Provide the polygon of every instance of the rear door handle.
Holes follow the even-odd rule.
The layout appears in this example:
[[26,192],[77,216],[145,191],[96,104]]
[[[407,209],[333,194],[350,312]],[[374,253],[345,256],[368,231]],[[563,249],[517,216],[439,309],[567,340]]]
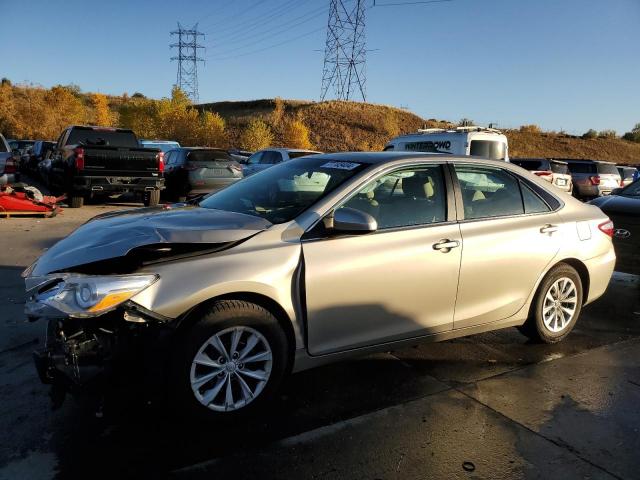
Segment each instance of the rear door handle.
[[551,234],[558,231],[558,226],[556,225],[548,224],[540,228],[540,233],[547,234]]
[[449,252],[452,248],[456,248],[460,245],[459,241],[446,239],[443,239],[433,245],[433,249],[441,251],[445,253]]

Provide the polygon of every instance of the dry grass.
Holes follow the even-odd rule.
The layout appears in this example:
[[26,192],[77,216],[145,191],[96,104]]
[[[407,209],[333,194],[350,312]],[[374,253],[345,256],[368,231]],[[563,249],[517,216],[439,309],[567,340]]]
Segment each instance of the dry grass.
[[[284,115],[289,118],[299,117],[311,131],[310,140],[318,150],[327,151],[381,150],[389,139],[399,134],[412,132],[424,127],[448,127],[454,125],[447,121],[432,119],[426,120],[408,111],[384,105],[369,104],[358,102],[336,101],[315,102],[295,100],[284,100]],[[529,126],[522,131],[512,130],[505,132],[509,139],[511,157],[528,156],[574,158],[589,158],[613,161],[619,163],[640,164],[640,144],[617,139],[606,138],[584,139],[567,135],[539,132]],[[268,122],[276,104],[275,99],[212,103],[198,107],[217,112],[225,119],[231,145],[237,144],[242,131],[250,121],[256,117]],[[276,145],[282,144],[283,139],[276,134],[274,141]]]

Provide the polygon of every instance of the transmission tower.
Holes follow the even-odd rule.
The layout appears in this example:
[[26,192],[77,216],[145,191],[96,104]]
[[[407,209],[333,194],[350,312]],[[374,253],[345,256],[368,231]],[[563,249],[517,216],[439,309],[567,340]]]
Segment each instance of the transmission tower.
[[365,32],[365,0],[355,0],[349,8],[344,4],[349,2],[345,0],[330,0],[330,8],[327,29],[321,93],[321,100],[325,99],[330,89],[333,89],[336,99],[347,100],[351,99],[359,93],[363,101],[366,101],[365,85],[366,81],[365,67],[366,57]]
[[191,28],[183,28],[178,21],[178,29],[171,32],[171,36],[177,35],[179,41],[170,45],[171,48],[177,48],[179,55],[171,57],[171,61],[178,60],[178,66],[176,86],[185,92],[194,103],[199,102],[197,66],[198,62],[204,62],[203,58],[198,56],[198,50],[205,48],[198,43],[198,37],[204,37],[203,33],[199,32],[197,23]]

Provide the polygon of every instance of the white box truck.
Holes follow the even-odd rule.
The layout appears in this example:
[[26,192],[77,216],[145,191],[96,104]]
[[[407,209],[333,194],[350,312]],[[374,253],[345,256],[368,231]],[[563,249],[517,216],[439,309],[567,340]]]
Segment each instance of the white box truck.
[[438,153],[460,155],[470,155],[479,156],[491,159],[509,161],[507,137],[497,129],[474,126],[466,126],[453,129],[442,129],[438,128],[422,129],[415,133],[399,136],[389,141],[383,150],[412,151],[430,153]]

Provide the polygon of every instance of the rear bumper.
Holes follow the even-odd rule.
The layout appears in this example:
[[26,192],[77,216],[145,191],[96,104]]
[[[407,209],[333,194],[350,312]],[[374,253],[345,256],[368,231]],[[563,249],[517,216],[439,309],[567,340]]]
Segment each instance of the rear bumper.
[[616,256],[612,245],[611,248],[603,255],[589,259],[584,262],[589,272],[589,294],[587,299],[585,305],[594,301],[604,294],[610,282],[614,269],[616,261]]
[[140,193],[148,191],[161,190],[164,188],[164,178],[160,177],[88,177],[78,177],[74,178],[73,187],[74,192],[87,193],[99,193],[103,192],[112,193],[137,192]]

